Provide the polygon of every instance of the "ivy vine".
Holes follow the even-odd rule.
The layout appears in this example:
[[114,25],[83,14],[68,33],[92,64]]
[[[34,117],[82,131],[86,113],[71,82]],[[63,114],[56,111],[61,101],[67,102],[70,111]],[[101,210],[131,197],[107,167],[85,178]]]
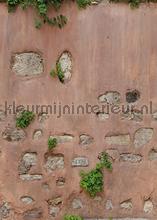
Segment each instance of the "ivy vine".
[[[48,15],[48,13],[49,9],[53,8],[57,11],[59,10],[63,2],[63,0],[7,0],[8,10],[8,12],[15,12],[16,8],[19,6],[24,10],[28,8],[28,7],[32,7],[37,11],[37,15],[38,19],[36,17],[35,22],[35,27],[37,28],[41,28],[41,26],[45,23],[50,24],[48,25],[56,26],[60,28],[64,27],[64,26],[67,22],[67,17],[61,14],[51,18]],[[76,2],[79,8],[85,8],[89,5],[90,5],[92,0],[76,0]]]

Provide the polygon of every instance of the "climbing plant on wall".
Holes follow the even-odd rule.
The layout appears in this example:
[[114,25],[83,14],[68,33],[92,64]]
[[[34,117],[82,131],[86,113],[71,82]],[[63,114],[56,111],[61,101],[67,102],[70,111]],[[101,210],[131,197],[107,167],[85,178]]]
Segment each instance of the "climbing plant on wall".
[[[50,18],[48,15],[48,13],[49,9],[53,8],[57,11],[59,10],[63,2],[63,0],[7,0],[8,10],[10,12],[14,12],[19,5],[23,10],[24,10],[30,7],[34,8],[37,12],[37,19],[35,19],[35,26],[36,28],[40,28],[44,23],[48,23],[49,25],[56,26],[60,28],[62,28],[67,22],[67,18],[63,15],[61,14],[57,16]],[[89,5],[91,4],[91,0],[76,0],[76,2],[79,8],[85,8]]]

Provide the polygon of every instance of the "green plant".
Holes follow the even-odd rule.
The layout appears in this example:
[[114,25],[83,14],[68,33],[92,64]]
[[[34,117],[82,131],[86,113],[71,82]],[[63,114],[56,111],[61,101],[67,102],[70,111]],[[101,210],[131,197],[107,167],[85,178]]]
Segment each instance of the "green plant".
[[87,192],[88,192],[91,197],[95,197],[97,193],[102,191],[103,189],[103,174],[102,170],[104,167],[111,171],[112,169],[112,164],[109,158],[109,156],[106,152],[102,152],[99,156],[98,159],[99,157],[100,162],[96,164],[96,168],[86,173],[83,170],[80,174],[81,178],[80,184],[81,188],[82,188]]
[[28,127],[31,122],[32,122],[35,117],[35,114],[34,113],[30,111],[25,110],[21,112],[16,118],[16,127],[23,128],[24,128]]
[[50,150],[54,149],[57,145],[57,140],[58,139],[54,138],[49,137],[48,140],[48,149]]
[[91,170],[90,172],[86,173],[82,171],[80,175],[81,175],[81,179],[82,178],[80,182],[80,186],[87,192],[88,192],[91,197],[95,197],[97,193],[102,191],[103,189],[103,174],[101,170],[96,168],[96,169]]
[[58,76],[59,80],[63,83],[64,83],[64,71],[63,73],[62,68],[60,62],[57,62],[56,67],[56,69],[52,69],[50,73],[51,76],[54,77]]
[[96,165],[99,166],[103,168],[104,167],[109,170],[112,171],[112,163],[109,156],[106,152],[103,152],[99,155],[98,159],[99,157],[100,163]]
[[78,7],[81,8],[85,9],[85,8],[91,4],[91,0],[76,0],[77,2]]
[[65,215],[64,218],[64,220],[83,220],[83,218],[79,216],[75,215]]
[[[57,12],[59,10],[63,2],[63,0],[7,0],[8,10],[8,12],[14,12],[19,5],[23,10],[24,10],[30,7],[34,8],[37,12],[38,15],[42,21],[39,22],[41,23],[35,21],[35,27],[37,28],[39,28],[43,25],[41,24],[47,23],[53,26],[58,26],[56,27],[62,28],[67,22],[67,18],[64,16],[62,14],[55,17],[50,18],[48,15],[48,12],[50,8],[54,8]],[[86,8],[86,6],[90,4],[91,0],[76,0],[76,2],[80,8]]]

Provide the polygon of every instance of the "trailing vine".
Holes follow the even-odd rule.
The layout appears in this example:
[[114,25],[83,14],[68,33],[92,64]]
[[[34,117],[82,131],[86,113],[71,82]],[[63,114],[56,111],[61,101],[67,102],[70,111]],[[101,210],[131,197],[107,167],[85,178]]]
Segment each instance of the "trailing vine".
[[[37,28],[41,28],[41,26],[45,23],[50,24],[48,25],[56,26],[60,28],[64,27],[64,26],[67,22],[67,18],[63,15],[61,14],[57,16],[50,18],[48,15],[48,13],[49,9],[53,8],[57,11],[59,10],[63,2],[63,0],[7,0],[8,10],[8,12],[14,12],[19,5],[23,10],[24,10],[28,8],[28,7],[32,7],[37,11],[37,15],[38,19],[36,17],[35,22],[35,27]],[[76,0],[76,2],[79,8],[85,8],[89,5],[90,5],[92,0]]]

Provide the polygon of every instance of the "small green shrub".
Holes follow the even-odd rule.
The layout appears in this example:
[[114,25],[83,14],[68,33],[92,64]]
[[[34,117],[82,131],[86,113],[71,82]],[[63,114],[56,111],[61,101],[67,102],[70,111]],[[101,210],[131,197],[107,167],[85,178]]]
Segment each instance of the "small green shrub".
[[76,0],[77,4],[79,8],[83,8],[84,9],[91,4],[91,0]]
[[[36,28],[40,28],[42,25],[42,24],[46,23],[50,25],[59,27],[60,28],[64,27],[64,26],[67,22],[67,18],[64,16],[62,14],[55,17],[50,18],[48,15],[49,10],[50,8],[54,8],[57,12],[58,11],[63,3],[63,0],[7,0],[8,10],[8,12],[14,12],[19,5],[23,10],[24,10],[30,7],[34,8],[37,12],[38,17],[42,20],[40,23],[39,23],[35,21],[35,26]],[[87,5],[89,5],[91,0],[76,0],[76,2],[80,8],[86,8]]]
[[100,163],[96,165],[99,166],[103,168],[104,167],[109,170],[112,171],[112,163],[110,159],[108,154],[105,152],[103,152],[99,155],[98,159],[99,157]]
[[102,152],[99,156],[98,159],[99,157],[100,162],[96,164],[96,168],[86,173],[83,170],[80,174],[81,178],[80,184],[81,188],[83,188],[91,197],[95,197],[97,193],[101,192],[103,189],[103,174],[102,169],[105,168],[111,171],[112,171],[112,164],[110,160],[109,156],[106,152]]
[[57,61],[56,68],[57,69],[52,69],[50,73],[51,76],[54,77],[58,76],[59,80],[63,83],[64,83],[64,72],[62,70],[61,64],[58,62]]
[[64,220],[83,220],[83,218],[79,216],[75,215],[65,215],[64,218]]
[[50,150],[54,149],[57,145],[57,140],[58,139],[54,138],[49,137],[48,142],[48,149]]
[[30,111],[25,110],[21,112],[16,118],[16,127],[23,128],[24,128],[28,127],[31,122],[32,122],[35,117],[35,114],[34,113]]
[[91,170],[90,172],[86,173],[82,171],[80,175],[81,175],[81,179],[82,178],[80,182],[80,186],[87,192],[88,192],[91,197],[95,197],[97,193],[102,191],[103,189],[103,174],[101,170],[96,168],[96,169]]

